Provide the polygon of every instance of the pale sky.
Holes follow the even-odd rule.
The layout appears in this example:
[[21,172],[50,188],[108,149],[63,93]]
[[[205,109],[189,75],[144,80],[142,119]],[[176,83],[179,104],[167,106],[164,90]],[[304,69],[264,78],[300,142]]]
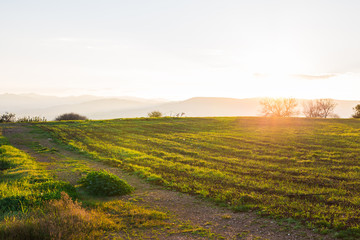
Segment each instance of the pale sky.
[[59,1],[49,0],[38,1],[0,0],[0,93],[35,93],[61,96],[86,94],[110,96],[132,96],[152,98],[182,99],[199,96],[246,98],[267,96],[280,97],[319,98],[327,97],[339,99],[360,100],[360,0],[303,0],[299,1],[251,0],[246,1],[236,0],[126,0],[63,0]]

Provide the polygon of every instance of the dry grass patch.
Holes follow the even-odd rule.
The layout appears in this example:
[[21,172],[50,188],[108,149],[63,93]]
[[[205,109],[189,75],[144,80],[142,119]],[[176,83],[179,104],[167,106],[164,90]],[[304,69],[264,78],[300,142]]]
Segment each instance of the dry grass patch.
[[85,239],[92,239],[104,235],[103,229],[107,224],[112,223],[95,211],[83,209],[78,201],[73,201],[64,191],[60,200],[52,200],[44,204],[43,208],[36,208],[20,216],[14,216],[5,218],[1,225],[1,235],[2,239]]
[[121,201],[114,201],[94,204],[91,208],[85,208],[78,202],[71,199],[64,191],[60,200],[52,200],[46,203],[40,208],[32,209],[25,213],[8,217],[5,218],[0,225],[0,239],[11,239],[15,240],[26,239],[75,239],[104,239],[112,234],[120,234],[128,231],[132,229],[145,229],[161,227],[171,224],[164,221],[168,218],[166,214],[155,210],[151,210]]

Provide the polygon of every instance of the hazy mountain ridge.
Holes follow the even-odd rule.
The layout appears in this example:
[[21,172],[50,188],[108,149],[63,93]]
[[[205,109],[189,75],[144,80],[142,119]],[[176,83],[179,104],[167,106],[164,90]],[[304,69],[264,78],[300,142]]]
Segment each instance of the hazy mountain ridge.
[[7,94],[0,94],[0,110],[2,111],[15,112],[21,110],[25,110],[29,108],[34,109],[51,107],[59,105],[70,104],[77,104],[90,101],[96,100],[103,99],[103,97],[89,96],[91,95],[76,96],[64,97],[48,96],[33,94],[11,94],[5,93]]
[[[65,97],[46,96],[33,94],[23,94],[19,95],[13,94],[0,94],[0,113],[7,112],[15,113],[18,117],[27,116],[40,116],[45,117],[49,120],[53,120],[57,116],[63,113],[70,112],[74,112],[85,115],[91,119],[106,119],[136,117],[145,117],[149,111],[158,110],[168,116],[172,116],[184,112],[185,116],[194,117],[223,116],[261,116],[261,111],[260,98],[249,98],[243,99],[211,97],[196,97],[181,101],[168,101],[161,99],[146,99],[130,97],[101,97],[86,95],[87,96]],[[351,117],[353,111],[352,109],[355,105],[360,103],[359,101],[335,100],[337,104],[335,111],[340,117],[345,118]],[[301,103],[305,100],[299,99],[299,111],[302,108]]]

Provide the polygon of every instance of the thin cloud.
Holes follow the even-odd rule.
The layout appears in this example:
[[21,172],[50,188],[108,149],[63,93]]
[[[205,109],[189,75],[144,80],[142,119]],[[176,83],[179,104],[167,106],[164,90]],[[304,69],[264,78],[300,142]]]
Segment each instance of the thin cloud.
[[259,78],[268,77],[268,74],[258,73],[253,73],[253,76]]
[[61,38],[56,38],[44,39],[47,41],[63,42],[70,43],[89,43],[89,42],[93,43],[104,42],[104,40],[99,39],[85,38],[81,38],[63,37],[59,37]]
[[334,77],[338,76],[336,75],[338,74],[327,74],[313,75],[301,74],[297,74],[295,75],[291,75],[294,77],[303,79],[312,80],[319,80],[328,79]]
[[93,42],[109,42],[109,40],[98,39],[86,38],[76,38],[60,37],[62,38],[49,39],[52,40],[63,42],[71,42],[76,43]]

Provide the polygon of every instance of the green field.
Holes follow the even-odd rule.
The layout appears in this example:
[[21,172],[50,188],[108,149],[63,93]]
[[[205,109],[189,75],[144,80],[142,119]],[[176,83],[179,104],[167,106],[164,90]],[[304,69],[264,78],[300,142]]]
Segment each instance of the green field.
[[360,237],[360,121],[353,119],[332,119],[328,120],[291,118],[287,119],[255,118],[162,118],[154,119],[145,118],[141,119],[123,119],[104,121],[85,121],[41,123],[37,125],[68,145],[72,149],[103,162],[135,173],[151,182],[184,192],[199,195],[239,211],[256,210],[261,214],[275,217],[296,219],[311,227],[315,227],[323,232],[336,229],[338,236],[350,235]]
[[[145,207],[135,204],[140,199],[136,195],[123,199],[119,196],[107,197],[107,195],[93,196],[97,194],[88,193],[78,184],[81,176],[89,176],[89,172],[99,169],[106,169],[106,165],[96,165],[90,160],[72,152],[65,150],[66,146],[54,143],[52,148],[48,148],[40,143],[48,140],[49,134],[30,125],[9,124],[11,125],[0,125],[0,240],[17,240],[34,239],[39,240],[62,239],[70,240],[119,239],[147,239],[151,238],[166,239],[173,237],[190,235],[194,239],[204,238],[211,239],[218,239],[217,235],[209,230],[187,222],[181,221],[165,212],[153,208]],[[13,143],[26,150],[25,152],[14,146],[1,133],[4,129],[19,130],[9,134]],[[103,180],[103,184],[112,183]],[[102,185],[102,189],[108,189]]]

